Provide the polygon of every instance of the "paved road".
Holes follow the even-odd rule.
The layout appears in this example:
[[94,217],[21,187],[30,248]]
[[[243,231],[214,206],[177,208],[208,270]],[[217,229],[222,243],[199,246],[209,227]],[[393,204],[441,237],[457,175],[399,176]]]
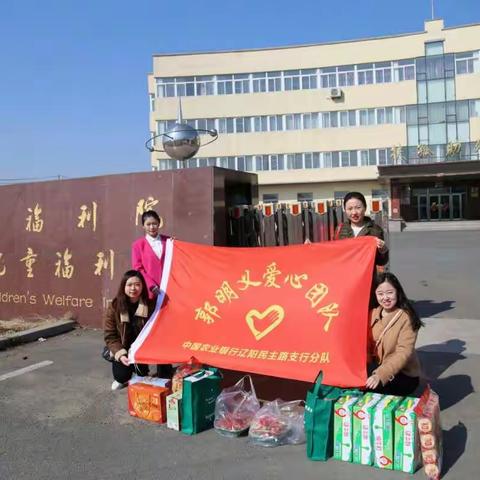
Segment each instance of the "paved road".
[[450,318],[480,319],[480,230],[476,231],[444,231],[404,232],[391,234],[390,240],[391,254],[391,271],[397,274],[409,297],[417,302],[416,306],[424,318],[432,316]]
[[[41,480],[176,479],[283,479],[365,479],[382,480],[406,478],[400,474],[330,460],[325,463],[307,462],[303,446],[266,449],[250,446],[245,439],[225,439],[210,431],[190,437],[130,417],[126,410],[126,391],[111,392],[109,365],[100,359],[101,331],[79,330],[62,336],[0,352],[0,376],[39,362],[50,360],[54,363],[29,373],[0,381],[0,480]],[[395,235],[392,239],[393,250],[392,269],[398,273],[410,296],[419,301],[426,301],[427,326],[421,333],[419,348],[427,376],[441,396],[445,451],[446,479],[465,480],[477,477],[480,439],[480,396],[476,392],[480,387],[480,340],[477,326],[480,316],[475,308],[475,299],[480,297],[479,287],[474,281],[478,276],[479,231],[466,236],[461,232],[416,232]],[[413,478],[425,478],[420,470]]]

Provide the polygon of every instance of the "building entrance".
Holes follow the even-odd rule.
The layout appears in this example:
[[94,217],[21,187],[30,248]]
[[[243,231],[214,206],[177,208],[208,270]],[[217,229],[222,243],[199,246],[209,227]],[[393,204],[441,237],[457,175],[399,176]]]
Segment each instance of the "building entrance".
[[428,188],[426,194],[416,194],[417,199],[418,219],[422,221],[458,220],[463,218],[463,210],[462,193],[437,193],[433,188],[430,192]]

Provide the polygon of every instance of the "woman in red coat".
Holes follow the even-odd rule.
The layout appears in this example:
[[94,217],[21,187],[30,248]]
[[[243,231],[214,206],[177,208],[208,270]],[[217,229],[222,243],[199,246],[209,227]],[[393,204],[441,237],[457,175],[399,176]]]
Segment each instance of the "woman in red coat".
[[[166,247],[166,241],[167,237],[159,234],[159,230],[161,222],[158,214],[153,210],[147,210],[142,215],[142,225],[145,232],[145,236],[138,239],[132,244],[131,259],[132,257],[132,268],[140,272],[144,277],[148,290],[148,295],[151,300],[158,295],[163,271]],[[162,378],[171,377],[173,373],[172,365],[157,365],[157,375]]]
[[160,219],[157,213],[151,209],[142,214],[142,225],[145,232],[145,236],[138,239],[132,244],[131,258],[132,260],[132,268],[141,272],[145,279],[148,288],[149,298],[153,298],[158,294],[163,270],[167,237],[159,234],[160,223]]

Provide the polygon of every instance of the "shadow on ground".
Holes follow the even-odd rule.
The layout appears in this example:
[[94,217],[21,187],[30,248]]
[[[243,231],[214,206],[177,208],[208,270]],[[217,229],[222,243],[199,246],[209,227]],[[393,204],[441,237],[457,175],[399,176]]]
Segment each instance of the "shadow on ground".
[[[422,366],[424,376],[421,389],[429,382],[433,390],[439,394],[441,410],[445,410],[458,403],[474,392],[471,377],[465,374],[457,374],[443,378],[439,378],[447,369],[457,362],[467,358],[462,354],[465,350],[465,341],[458,339],[452,339],[442,343],[426,345],[419,348],[418,353]],[[444,454],[442,472],[442,477],[446,474],[464,453],[468,435],[467,427],[460,422],[449,430],[443,430],[443,450]]]
[[444,378],[440,378],[443,373],[451,366],[457,362],[467,358],[462,354],[465,350],[465,341],[458,339],[452,339],[445,342],[437,344],[425,345],[418,349],[418,354],[422,365],[423,375],[423,379],[422,384],[430,383],[433,389],[439,394],[440,398],[441,409],[444,410],[454,405],[462,400],[474,391],[470,375],[462,374],[452,375]]
[[436,302],[432,300],[415,300],[414,303],[415,310],[416,310],[420,317],[431,317],[443,312],[448,311],[453,309],[455,305],[455,301],[451,300]]
[[460,422],[449,430],[443,430],[443,450],[444,454],[442,472],[442,477],[446,474],[464,453],[468,436],[467,429],[463,423]]

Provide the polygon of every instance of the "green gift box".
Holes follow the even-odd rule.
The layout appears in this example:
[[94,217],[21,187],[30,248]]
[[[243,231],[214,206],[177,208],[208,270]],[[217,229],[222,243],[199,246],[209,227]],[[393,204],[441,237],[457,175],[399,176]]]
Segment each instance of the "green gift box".
[[183,379],[182,414],[182,423],[181,428],[183,433],[191,435],[212,428],[214,420],[216,399],[220,392],[221,376],[217,368],[207,368]]
[[323,374],[320,372],[313,389],[307,392],[305,411],[306,450],[308,459],[319,461],[326,461],[333,453],[333,436],[334,406],[335,402],[343,395],[359,395],[358,390],[353,390],[336,387],[322,385]]

